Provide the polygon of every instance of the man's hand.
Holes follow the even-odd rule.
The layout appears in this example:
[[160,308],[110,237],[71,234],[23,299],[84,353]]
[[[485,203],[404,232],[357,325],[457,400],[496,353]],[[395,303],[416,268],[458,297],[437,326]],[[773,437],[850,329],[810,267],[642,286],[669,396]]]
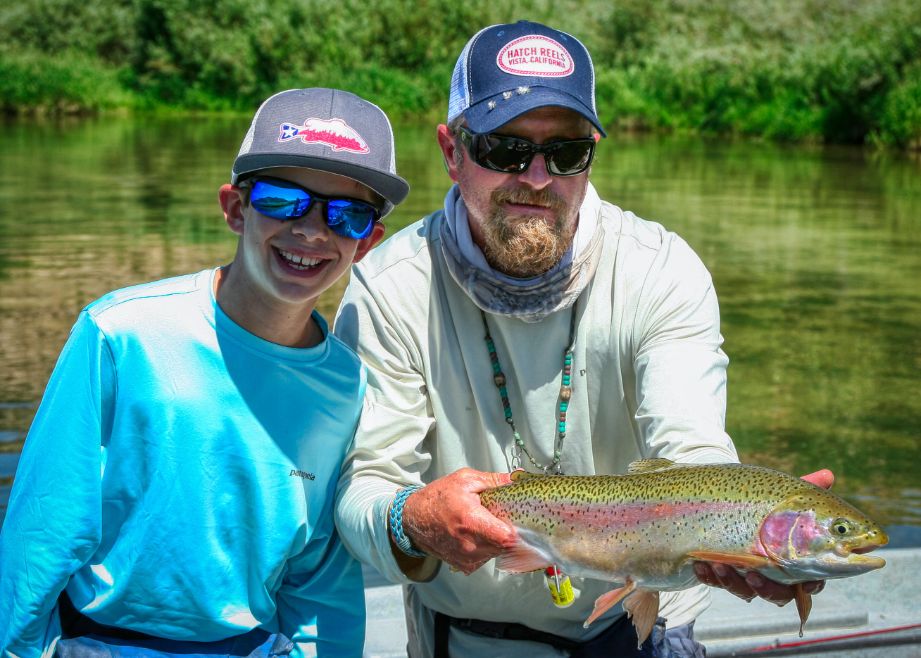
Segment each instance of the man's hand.
[[[753,571],[742,576],[733,568],[722,564],[698,562],[694,565],[695,574],[702,583],[712,586],[722,588],[747,601],[760,597],[779,606],[785,605],[794,598],[794,586],[781,584],[770,580]],[[801,477],[802,479],[828,490],[833,484],[835,475],[829,470],[823,469]],[[803,583],[803,589],[808,594],[816,594],[824,589],[825,581],[812,581]]]
[[464,468],[430,483],[407,498],[403,510],[403,529],[416,547],[440,559],[466,574],[470,574],[489,560],[516,543],[516,532],[512,527],[490,514],[481,504],[478,493],[487,489],[510,483],[510,474],[481,472],[468,468]]

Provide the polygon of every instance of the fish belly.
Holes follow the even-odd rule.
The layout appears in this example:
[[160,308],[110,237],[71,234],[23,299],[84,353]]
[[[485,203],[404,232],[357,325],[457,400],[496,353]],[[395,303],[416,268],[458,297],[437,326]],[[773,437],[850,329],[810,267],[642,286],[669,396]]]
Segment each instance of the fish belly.
[[525,528],[516,528],[523,542],[546,558],[547,564],[558,564],[568,575],[622,584],[629,578],[642,587],[663,591],[675,591],[687,588],[699,583],[693,571],[693,561],[685,551],[663,542],[653,542],[646,540],[639,542],[613,536],[602,536],[596,533],[572,534],[566,537],[552,536]]

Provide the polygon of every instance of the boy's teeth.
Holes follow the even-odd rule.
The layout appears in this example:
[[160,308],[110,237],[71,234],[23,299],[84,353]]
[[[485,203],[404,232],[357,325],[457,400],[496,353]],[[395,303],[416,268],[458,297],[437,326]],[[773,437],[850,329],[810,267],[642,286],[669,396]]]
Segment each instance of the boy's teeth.
[[304,269],[318,265],[322,260],[318,258],[306,258],[280,249],[279,252],[288,263],[296,267]]

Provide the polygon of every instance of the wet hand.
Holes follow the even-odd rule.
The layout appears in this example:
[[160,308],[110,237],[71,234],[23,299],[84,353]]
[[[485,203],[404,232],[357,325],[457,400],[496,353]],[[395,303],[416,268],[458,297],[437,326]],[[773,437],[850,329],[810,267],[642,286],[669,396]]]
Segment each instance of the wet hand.
[[436,480],[409,496],[406,500],[403,511],[403,529],[415,546],[421,550],[437,557],[458,570],[470,574],[492,558],[514,545],[517,537],[514,529],[488,512],[481,504],[478,494],[485,489],[510,483],[510,476],[506,473],[490,473],[464,468]]
[[[723,564],[702,562],[698,562],[694,564],[694,572],[699,581],[707,585],[724,589],[738,597],[750,602],[756,597],[762,598],[779,606],[784,606],[795,598],[795,591],[793,586],[775,582],[755,572],[749,572],[743,575],[731,567]],[[810,581],[802,583],[804,592],[808,594],[815,594],[821,592],[825,585],[825,581]]]
[[[779,606],[785,605],[795,598],[794,586],[774,582],[755,572],[741,574],[731,567],[722,564],[702,562],[696,562],[693,568],[699,581],[710,586],[722,588],[747,601],[760,597]],[[831,488],[834,482],[834,474],[829,469],[822,469],[801,477],[802,479],[825,489]],[[825,581],[811,581],[802,583],[805,594],[815,594],[821,592],[825,585]]]

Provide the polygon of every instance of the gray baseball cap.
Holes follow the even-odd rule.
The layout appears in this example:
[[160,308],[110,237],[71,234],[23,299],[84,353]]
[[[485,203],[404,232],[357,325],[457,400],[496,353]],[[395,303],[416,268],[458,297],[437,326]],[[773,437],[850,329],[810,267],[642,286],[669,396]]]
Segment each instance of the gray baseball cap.
[[405,199],[409,189],[408,183],[396,173],[393,132],[388,118],[380,108],[354,94],[340,90],[324,88],[283,90],[264,101],[256,113],[232,167],[231,183],[236,185],[257,171],[273,167],[302,167],[324,171],[348,177],[371,188],[386,200],[385,214]]

